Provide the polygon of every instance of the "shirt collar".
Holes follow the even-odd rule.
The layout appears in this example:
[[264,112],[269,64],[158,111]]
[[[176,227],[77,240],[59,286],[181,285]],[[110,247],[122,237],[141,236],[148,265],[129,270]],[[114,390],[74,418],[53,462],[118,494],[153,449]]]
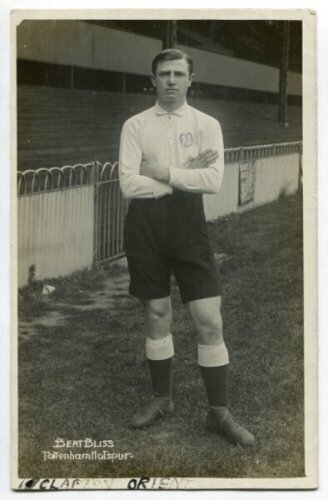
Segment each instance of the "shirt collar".
[[171,114],[179,116],[183,116],[188,107],[189,107],[186,100],[183,105],[179,108],[172,112],[169,112],[165,110],[156,102],[155,107],[154,105],[155,113],[158,115],[167,115]]

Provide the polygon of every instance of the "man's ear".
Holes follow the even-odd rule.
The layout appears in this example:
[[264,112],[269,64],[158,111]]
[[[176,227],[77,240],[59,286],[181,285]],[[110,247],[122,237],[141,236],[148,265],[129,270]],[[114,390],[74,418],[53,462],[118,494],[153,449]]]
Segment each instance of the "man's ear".
[[155,89],[156,87],[155,80],[155,76],[152,72],[150,75],[149,73],[149,77],[152,84]]
[[190,88],[194,79],[195,75],[194,73],[190,73],[189,76],[189,82],[188,87]]

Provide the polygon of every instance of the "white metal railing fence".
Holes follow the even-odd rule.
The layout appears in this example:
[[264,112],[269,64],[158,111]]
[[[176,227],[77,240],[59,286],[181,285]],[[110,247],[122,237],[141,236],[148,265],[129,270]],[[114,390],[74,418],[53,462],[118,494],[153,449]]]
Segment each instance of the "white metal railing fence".
[[103,165],[99,162],[96,162],[95,191],[95,217],[94,250],[94,258],[95,262],[104,262],[118,258],[124,254],[123,228],[124,224],[124,219],[128,204],[127,200],[123,199],[119,184],[119,177],[118,162],[113,163],[107,162]]
[[249,160],[268,157],[290,154],[294,153],[298,153],[302,154],[302,141],[296,141],[292,142],[288,142],[272,144],[244,146],[235,148],[225,148],[225,162],[226,164],[238,161]]
[[17,190],[18,196],[24,196],[36,194],[47,191],[61,190],[67,188],[71,188],[93,184],[95,172],[95,162],[91,162],[84,164],[80,163],[73,165],[67,165],[60,167],[41,168],[36,170],[28,170],[21,172],[17,172]]
[[[90,250],[83,261],[88,265],[112,260],[124,254],[123,229],[124,219],[128,203],[123,197],[119,186],[118,169],[118,162],[113,163],[107,162],[103,164],[97,161],[84,164],[68,165],[61,167],[44,168],[17,173],[18,213],[19,222],[18,249],[19,254],[27,250],[31,253],[30,263],[35,264],[32,253],[36,246],[41,253],[40,238],[45,245],[46,235],[49,234],[49,240],[63,244],[66,238],[71,241],[75,252],[82,246],[92,248],[92,257],[90,263]],[[295,178],[295,156],[301,158],[302,142],[290,142],[274,144],[249,146],[225,149],[225,164],[230,165],[233,171],[247,161],[257,161],[259,166],[270,157],[293,155],[294,161],[293,174]],[[239,189],[234,185],[238,182],[237,173],[230,176],[228,168],[225,181],[233,187],[220,194],[219,204],[227,197],[236,197],[229,194]],[[217,202],[212,195],[209,211],[215,216],[235,210],[232,202],[227,200],[219,211],[212,209]],[[67,228],[67,235],[60,234],[60,238],[52,233],[54,228],[59,234],[62,226]],[[79,196],[88,202],[85,206],[78,201]],[[92,240],[86,245],[85,240],[87,233]],[[285,165],[282,160],[278,176]],[[84,239],[79,237],[76,231],[84,234]],[[60,259],[61,249],[57,247],[57,254]],[[71,228],[77,228],[73,236]],[[272,169],[272,163],[265,168]],[[92,225],[86,230],[86,224]],[[49,252],[45,246],[44,253]],[[29,196],[33,199],[28,203]],[[70,267],[68,262],[65,270]],[[43,234],[43,228],[48,228]],[[61,252],[66,252],[64,246]],[[71,259],[75,261],[72,253]],[[60,192],[56,196],[54,192]]]
[[247,146],[225,149],[225,163],[230,167],[225,169],[223,184],[219,193],[212,195],[204,195],[205,212],[207,220],[213,220],[228,214],[250,209],[265,203],[273,201],[283,194],[291,194],[299,189],[301,170],[302,142],[297,141],[272,144]]
[[[127,207],[127,202],[123,197],[119,186],[118,169],[118,162],[113,163],[107,162],[103,164],[97,161],[84,164],[68,165],[61,167],[42,168],[35,170],[29,170],[17,173],[17,192],[23,206],[22,198],[38,195],[42,195],[76,189],[87,186],[92,187],[94,203],[93,212],[93,259],[95,263],[102,262],[117,258],[124,254],[123,231],[124,218]],[[33,214],[33,226],[37,216],[40,220],[40,226],[42,226],[41,218],[46,214]],[[22,226],[20,230],[24,232],[24,241],[28,237]],[[72,214],[67,214],[68,219]],[[56,212],[56,206],[52,207]],[[79,209],[81,216],[83,212]]]
[[[41,168],[36,170],[17,171],[17,190],[18,196],[24,196],[34,194],[45,191],[49,191],[93,184],[99,182],[114,182],[118,183],[118,162],[101,164],[98,160],[84,164],[80,163],[73,165],[67,165],[60,167]],[[246,159],[254,159],[289,154],[297,152],[302,154],[302,141],[296,141],[294,142],[289,142],[273,144],[245,146],[225,149],[225,163],[227,164]]]

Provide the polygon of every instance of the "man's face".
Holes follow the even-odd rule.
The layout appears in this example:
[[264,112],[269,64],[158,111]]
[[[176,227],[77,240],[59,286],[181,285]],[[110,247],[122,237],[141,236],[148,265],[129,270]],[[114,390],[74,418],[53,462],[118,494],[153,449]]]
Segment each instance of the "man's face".
[[175,105],[179,106],[182,105],[185,100],[188,89],[191,85],[194,74],[189,75],[189,66],[186,60],[181,59],[179,60],[170,60],[159,63],[156,70],[156,74],[151,77],[152,81],[157,93],[159,103],[165,106],[166,105],[171,107]]

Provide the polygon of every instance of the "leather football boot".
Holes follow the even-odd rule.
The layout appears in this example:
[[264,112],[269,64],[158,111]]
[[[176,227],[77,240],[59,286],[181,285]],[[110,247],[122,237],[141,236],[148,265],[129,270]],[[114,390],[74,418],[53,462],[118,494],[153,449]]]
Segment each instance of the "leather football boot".
[[149,426],[155,423],[159,420],[165,416],[173,413],[174,406],[172,400],[168,398],[158,397],[153,397],[133,416],[131,420],[130,425],[135,428],[141,428]]
[[210,408],[205,422],[206,428],[210,431],[215,432],[225,437],[227,440],[236,445],[247,446],[251,446],[255,444],[255,437],[248,431],[236,422],[227,407],[219,407],[215,408]]

